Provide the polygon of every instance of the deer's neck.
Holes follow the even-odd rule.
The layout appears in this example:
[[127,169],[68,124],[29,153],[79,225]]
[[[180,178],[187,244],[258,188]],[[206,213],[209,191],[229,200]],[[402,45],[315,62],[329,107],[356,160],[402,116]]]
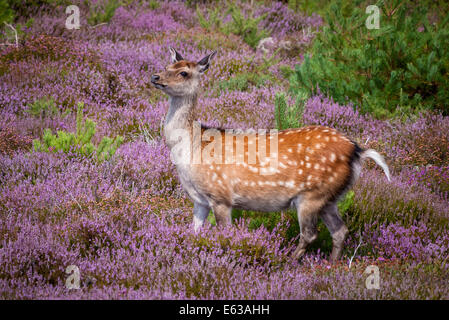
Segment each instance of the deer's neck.
[[178,137],[182,135],[182,134],[187,135],[190,137],[192,133],[193,121],[193,110],[197,103],[197,94],[192,94],[194,95],[179,97],[169,97],[170,105],[165,119],[164,130],[164,134],[168,145],[170,149],[179,142]]

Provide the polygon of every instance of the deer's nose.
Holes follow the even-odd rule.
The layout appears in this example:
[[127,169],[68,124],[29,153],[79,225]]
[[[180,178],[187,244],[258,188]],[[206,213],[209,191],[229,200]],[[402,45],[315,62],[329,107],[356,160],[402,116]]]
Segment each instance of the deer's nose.
[[160,76],[158,75],[152,75],[151,77],[151,81],[154,82],[160,80]]

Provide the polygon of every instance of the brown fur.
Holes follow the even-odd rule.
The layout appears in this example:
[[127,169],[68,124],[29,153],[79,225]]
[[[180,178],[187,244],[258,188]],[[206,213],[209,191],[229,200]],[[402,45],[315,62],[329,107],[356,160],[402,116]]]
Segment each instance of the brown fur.
[[[278,133],[278,172],[268,175],[261,175],[260,170],[269,166],[262,166],[258,157],[256,157],[256,163],[249,165],[248,156],[249,147],[247,138],[244,139],[245,165],[225,164],[225,131],[221,131],[222,149],[221,158],[217,164],[211,163],[196,165],[194,169],[199,186],[208,192],[210,196],[220,202],[233,205],[232,194],[238,194],[247,197],[261,197],[268,196],[274,192],[283,192],[289,197],[293,197],[298,191],[310,193],[312,196],[329,199],[338,194],[348,181],[348,177],[351,173],[351,156],[354,151],[355,145],[342,134],[331,128],[315,126],[311,126],[306,128],[285,130]],[[270,154],[269,134],[267,134],[266,145],[267,150],[266,155]],[[209,141],[202,141],[202,148],[204,158],[204,148],[214,140]],[[233,137],[233,152],[236,153],[237,138]],[[259,143],[258,135],[254,134],[257,140],[257,152]],[[204,135],[205,128],[201,131]],[[260,186],[259,182],[265,183]],[[216,178],[211,180],[215,174]]]

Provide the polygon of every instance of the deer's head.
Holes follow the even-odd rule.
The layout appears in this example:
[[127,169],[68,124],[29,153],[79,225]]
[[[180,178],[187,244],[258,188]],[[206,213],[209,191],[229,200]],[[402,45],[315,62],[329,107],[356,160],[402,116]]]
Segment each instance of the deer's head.
[[194,62],[186,61],[181,55],[181,54],[174,49],[170,47],[171,60],[171,64],[166,67],[165,71],[152,75],[151,82],[156,88],[160,89],[170,96],[184,96],[193,95],[197,91],[201,74],[205,72],[209,67],[211,59],[216,55],[216,51],[206,56],[198,62]]

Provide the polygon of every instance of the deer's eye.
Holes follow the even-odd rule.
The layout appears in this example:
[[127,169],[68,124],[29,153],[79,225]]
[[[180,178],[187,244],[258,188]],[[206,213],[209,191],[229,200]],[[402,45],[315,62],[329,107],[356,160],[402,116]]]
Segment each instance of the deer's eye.
[[181,74],[180,75],[184,77],[187,77],[188,73],[184,71],[179,73]]

